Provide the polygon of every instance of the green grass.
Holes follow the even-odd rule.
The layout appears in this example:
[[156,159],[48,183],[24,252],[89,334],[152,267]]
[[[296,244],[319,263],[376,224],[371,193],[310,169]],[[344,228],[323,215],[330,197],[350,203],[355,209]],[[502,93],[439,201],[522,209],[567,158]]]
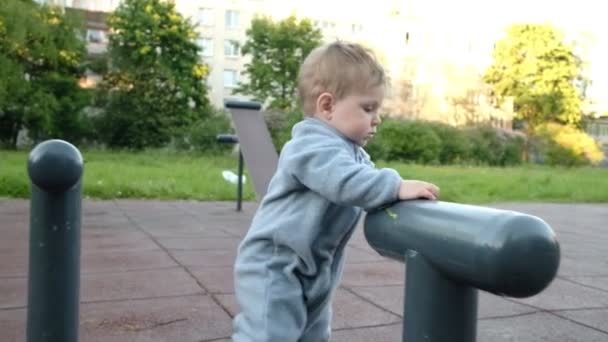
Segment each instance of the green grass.
[[518,202],[608,202],[608,169],[604,168],[585,167],[577,168],[562,168],[532,165],[502,168],[492,167],[478,167],[456,166],[441,167],[395,164],[387,164],[398,170],[403,178],[421,179],[435,183],[441,188],[441,199],[449,201],[467,203]]
[[[237,160],[236,156],[208,156],[160,151],[151,151],[138,153],[94,151],[82,151],[85,159],[84,196],[92,198],[136,198],[218,200],[234,200],[237,187],[225,181],[220,172],[227,169],[236,172]],[[391,163],[378,163],[379,167],[388,166],[396,168],[404,178],[426,180],[441,186],[441,200],[465,203],[525,202],[608,202],[608,169],[587,167],[581,168],[555,168],[539,166],[528,166],[504,168],[453,166],[426,166]],[[10,197],[29,198],[29,181],[26,170],[27,152],[17,151],[0,151],[0,197]],[[249,178],[244,190],[246,200],[255,199]]]
[[[84,163],[83,193],[85,197],[106,199],[115,198],[193,199],[198,200],[233,200],[236,196],[236,186],[225,181],[220,173],[225,170],[237,171],[238,160],[236,156],[207,156],[159,151],[135,153],[120,152],[83,151]],[[29,180],[26,169],[27,152],[0,151],[0,196],[25,198],[29,197]],[[254,199],[254,194],[248,176],[243,192],[246,199]]]

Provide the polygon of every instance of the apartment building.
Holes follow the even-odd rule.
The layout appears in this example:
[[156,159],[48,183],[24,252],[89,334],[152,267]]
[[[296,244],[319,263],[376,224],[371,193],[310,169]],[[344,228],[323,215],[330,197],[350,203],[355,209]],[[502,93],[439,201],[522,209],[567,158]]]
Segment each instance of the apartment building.
[[224,99],[247,99],[247,97],[234,94],[233,90],[243,78],[242,71],[247,60],[241,55],[240,48],[246,40],[246,31],[251,21],[256,14],[260,14],[263,9],[264,0],[230,0],[224,1],[218,0],[184,1],[175,1],[177,10],[197,25],[198,35],[197,42],[201,49],[201,57],[210,67],[210,73],[207,80],[211,102],[218,107],[223,106]]
[[[310,0],[306,1],[286,0],[173,0],[178,11],[198,26],[198,44],[202,47],[201,58],[211,67],[208,81],[211,101],[215,106],[222,106],[225,99],[246,99],[246,97],[234,94],[233,90],[240,81],[246,81],[242,72],[248,58],[241,55],[240,48],[245,41],[247,28],[255,15],[267,15],[278,21],[294,14],[301,18],[309,18],[321,30],[326,41],[338,39],[360,42],[373,49],[387,70],[390,78],[390,85],[384,111],[405,117],[438,120],[458,124],[474,121],[490,121],[499,126],[510,127],[513,114],[509,104],[497,109],[487,95],[488,88],[481,81],[481,76],[492,60],[493,44],[504,35],[504,27],[515,22],[540,22],[547,12],[536,8],[524,13],[508,6],[498,14],[488,1],[466,0],[456,2],[441,0],[375,0],[372,5],[345,0]],[[48,0],[63,3],[68,7],[94,12],[108,13],[115,9],[122,0]],[[107,38],[107,29],[88,24],[89,52],[103,51]],[[595,49],[588,55],[593,57],[593,71],[601,70],[601,60],[607,51]],[[580,20],[563,20],[558,18],[553,21],[571,32],[579,32],[572,29],[574,21],[580,24]],[[607,84],[598,79],[596,71],[592,76],[596,85]],[[589,90],[589,94],[600,94],[597,86]]]
[[[391,81],[385,111],[409,117],[424,117],[438,119],[437,113],[449,114],[449,107],[444,102],[446,85],[445,64],[460,65],[463,58],[449,60],[447,52],[462,51],[454,48],[447,49],[445,41],[449,41],[450,46],[465,45],[462,41],[468,34],[450,28],[447,33],[445,27],[428,20],[430,7],[421,2],[386,0],[376,0],[373,7],[365,3],[358,4],[344,0],[325,1],[321,0],[298,1],[290,0],[204,0],[198,1],[174,0],[177,10],[196,24],[199,35],[196,42],[202,47],[201,57],[210,67],[210,74],[207,80],[209,86],[211,102],[217,106],[222,106],[225,99],[247,99],[232,92],[238,83],[245,80],[242,72],[248,59],[240,54],[240,48],[246,39],[246,30],[255,15],[266,15],[278,21],[295,13],[299,18],[308,18],[321,30],[326,41],[342,40],[359,42],[373,49],[387,70]],[[89,54],[104,53],[107,45],[108,32],[103,19],[120,4],[120,0],[62,0],[66,7],[84,11],[87,19],[87,35]],[[469,51],[471,56],[478,52]],[[446,33],[452,34],[446,39]]]
[[[384,111],[405,117],[434,119],[446,121],[444,117],[455,117],[447,99],[452,80],[446,77],[446,70],[460,70],[464,62],[469,68],[459,73],[471,72],[469,63],[475,64],[474,60],[463,59],[462,49],[456,46],[468,46],[468,56],[479,55],[478,51],[472,51],[469,32],[439,25],[431,20],[433,7],[417,1],[376,0],[373,5],[343,0],[326,1],[322,0],[297,1],[293,0],[202,0],[198,1],[174,0],[177,10],[197,25],[198,35],[197,42],[202,49],[201,57],[211,68],[207,80],[211,102],[218,107],[222,106],[225,99],[247,99],[246,96],[234,94],[235,87],[247,77],[241,73],[249,58],[241,55],[240,48],[246,40],[246,31],[255,15],[265,15],[279,21],[293,14],[300,18],[308,18],[322,31],[325,41],[342,40],[359,42],[373,49],[387,70],[391,82]],[[108,14],[120,4],[121,0],[61,0],[68,9],[84,11],[87,21],[87,37],[89,54],[105,53],[109,33],[104,21]],[[89,75],[83,83],[84,86],[93,86],[97,80],[95,75]],[[486,106],[488,110],[494,110],[492,106]]]

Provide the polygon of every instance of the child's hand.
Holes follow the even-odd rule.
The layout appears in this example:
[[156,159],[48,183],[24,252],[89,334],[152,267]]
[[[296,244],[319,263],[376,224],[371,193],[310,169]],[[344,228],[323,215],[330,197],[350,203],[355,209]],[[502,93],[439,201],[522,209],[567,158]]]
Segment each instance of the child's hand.
[[399,191],[399,200],[405,200],[421,198],[425,198],[431,200],[436,200],[439,195],[439,188],[433,184],[427,182],[415,180],[402,180]]

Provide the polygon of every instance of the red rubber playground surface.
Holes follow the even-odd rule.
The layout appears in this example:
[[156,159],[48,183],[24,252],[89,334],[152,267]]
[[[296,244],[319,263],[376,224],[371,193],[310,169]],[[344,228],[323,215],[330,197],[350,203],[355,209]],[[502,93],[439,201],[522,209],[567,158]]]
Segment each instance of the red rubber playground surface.
[[[255,210],[255,203],[244,203],[244,212],[236,213],[234,203],[140,201],[132,200],[100,201],[85,200],[83,204],[80,309],[80,341],[127,342],[230,341],[232,316],[238,311],[233,294],[232,269],[237,245],[244,234]],[[499,204],[492,207],[516,210],[541,217],[553,227],[560,241],[562,256],[558,276],[544,292],[531,298],[521,299],[503,298],[480,292],[479,301],[478,342],[529,341],[608,341],[608,205],[558,204]],[[355,341],[392,342],[401,341],[405,265],[383,258],[370,248],[359,228],[347,248],[347,267],[334,303],[333,341]],[[29,201],[0,199],[0,335],[3,342],[24,341],[27,309],[27,279],[29,239]]]

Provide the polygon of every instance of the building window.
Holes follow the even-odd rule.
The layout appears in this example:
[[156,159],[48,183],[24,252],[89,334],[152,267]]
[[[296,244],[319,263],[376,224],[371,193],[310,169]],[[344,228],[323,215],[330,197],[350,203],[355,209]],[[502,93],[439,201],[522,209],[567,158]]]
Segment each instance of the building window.
[[359,33],[363,31],[363,26],[362,24],[354,23],[351,26],[351,32],[354,34]]
[[321,27],[324,29],[334,28],[336,27],[336,23],[332,21],[323,20],[321,23]]
[[239,24],[239,12],[234,10],[227,10],[225,13],[225,24],[226,28],[232,28],[230,29],[238,28]]
[[107,43],[107,38],[105,32],[101,30],[93,29],[87,29],[86,38],[87,42],[94,43]]
[[226,57],[238,57],[239,55],[239,42],[234,40],[226,40],[224,43],[224,53]]
[[200,25],[207,26],[212,26],[215,24],[214,11],[213,9],[209,8],[199,8],[198,13],[198,22]]
[[229,69],[225,69],[223,74],[224,82],[224,86],[228,88],[233,88],[237,86],[238,84],[238,72],[235,70]]
[[213,56],[213,38],[208,38],[202,37],[197,39],[197,45],[203,50],[199,52],[201,56],[209,57]]

